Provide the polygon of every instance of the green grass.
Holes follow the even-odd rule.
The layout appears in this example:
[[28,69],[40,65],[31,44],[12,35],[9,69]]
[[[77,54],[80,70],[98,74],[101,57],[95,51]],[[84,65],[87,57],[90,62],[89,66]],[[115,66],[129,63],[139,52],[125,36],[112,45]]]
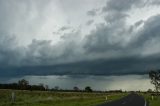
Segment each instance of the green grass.
[[150,93],[146,93],[148,94],[142,94],[149,103],[149,106],[160,106],[160,96],[158,97],[159,96],[154,96],[153,100],[152,97]]
[[107,102],[108,101],[112,101],[120,98],[126,95],[127,94],[118,93],[120,94],[97,93],[88,93],[82,92],[84,93],[76,92],[58,92],[40,91],[14,91],[16,95],[16,101],[13,103],[11,103],[11,94],[12,90],[0,90],[0,106],[95,106],[98,104],[100,104],[106,102],[105,100],[106,94],[108,98]]

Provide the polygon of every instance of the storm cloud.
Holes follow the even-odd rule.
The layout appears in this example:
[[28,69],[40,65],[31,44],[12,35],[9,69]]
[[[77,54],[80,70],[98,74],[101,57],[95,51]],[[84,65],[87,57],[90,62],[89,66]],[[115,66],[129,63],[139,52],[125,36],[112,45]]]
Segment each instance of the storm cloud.
[[[79,6],[76,1],[71,4],[63,0],[60,2],[56,0],[38,1],[40,2],[32,1],[17,0],[11,1],[7,0],[5,1],[0,1],[0,23],[1,21],[0,30],[0,76],[6,77],[32,75],[81,75],[112,75],[147,74],[150,69],[156,69],[160,68],[160,48],[160,33],[159,29],[160,25],[159,3],[154,0],[102,0],[96,8],[97,0],[89,1],[83,0],[78,2]],[[138,11],[143,11],[147,10],[142,17],[139,17]],[[155,9],[155,13],[149,14],[149,9]],[[70,8],[74,5],[76,5],[77,10]],[[149,18],[144,17],[145,15]]]

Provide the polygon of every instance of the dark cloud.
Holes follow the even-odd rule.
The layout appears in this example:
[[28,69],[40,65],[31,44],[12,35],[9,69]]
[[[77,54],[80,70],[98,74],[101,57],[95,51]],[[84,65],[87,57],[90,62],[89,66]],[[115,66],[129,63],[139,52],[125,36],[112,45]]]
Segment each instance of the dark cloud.
[[111,12],[105,16],[105,21],[108,23],[113,23],[119,21],[125,21],[126,18],[130,16],[124,13],[116,12]]
[[160,1],[158,0],[146,0],[146,4],[154,5],[159,6],[160,5]]
[[[104,59],[100,59],[92,61],[85,61],[70,63],[56,65],[40,66],[21,67],[10,67],[0,68],[1,72],[0,76],[2,77],[13,76],[35,75],[119,75],[138,74],[147,74],[150,69],[153,69],[160,68],[159,63],[160,65],[160,57],[157,57],[159,58],[153,56],[153,57],[138,58],[136,57],[127,57],[123,58],[106,60]],[[5,73],[4,71],[5,69]]]
[[59,31],[64,31],[72,28],[68,26],[64,26],[60,28]]
[[137,27],[143,24],[144,22],[145,21],[141,20],[135,23],[135,27]]
[[88,26],[92,24],[93,24],[94,20],[91,20],[87,21],[86,25],[88,25]]
[[96,16],[97,14],[97,9],[94,9],[87,12],[88,17],[89,16]]
[[68,33],[64,33],[61,37],[61,41],[58,44],[54,45],[53,45],[51,40],[38,40],[34,39],[31,44],[27,46],[24,59],[23,59],[21,64],[24,66],[30,65],[28,66],[41,65],[50,65],[66,63],[72,62],[81,59],[80,55],[81,57],[83,50],[81,49],[83,49],[80,44],[81,43],[81,39],[79,35],[80,33],[80,31],[72,32],[72,31]]
[[[84,47],[85,48],[90,52],[114,52],[124,54],[121,52],[126,52],[126,50],[128,54],[133,53],[133,51],[136,51],[135,54],[142,52],[141,49],[144,48],[144,47],[148,41],[152,41],[154,39],[160,38],[159,32],[160,22],[159,24],[160,15],[156,15],[151,17],[147,20],[145,22],[141,20],[135,23],[135,25],[127,26],[125,23],[125,16],[120,17],[122,18],[118,18],[121,20],[116,19],[116,21],[111,20],[107,19],[109,20],[106,19],[107,22],[110,22],[108,26],[108,24],[99,24],[96,29],[97,30],[92,31],[86,38],[87,39],[86,43]],[[141,27],[139,31],[136,30],[143,22],[142,29]],[[105,17],[108,18],[110,17]],[[131,40],[128,40],[129,39]]]
[[109,0],[106,5],[102,10],[105,12],[106,11],[113,11],[124,12],[130,10],[133,6],[137,5],[136,6],[142,2],[144,0],[117,0],[119,1],[115,0]]
[[[118,52],[118,49],[122,49],[122,44],[124,41],[124,34],[123,30],[125,30],[122,26],[121,22],[118,22],[118,23],[110,25],[110,26],[103,24],[98,25],[96,30],[93,31],[89,34],[91,35],[88,35],[86,39],[87,39],[86,43],[84,47],[91,52],[104,52],[108,50],[117,50]],[[117,31],[121,31],[120,30],[122,31],[121,34]]]
[[1,67],[6,66],[18,65],[20,62],[22,58],[23,54],[23,47],[21,50],[17,45],[16,38],[15,36],[11,36],[6,33],[0,33],[0,63]]
[[[138,37],[134,37],[136,38],[131,41],[134,43],[130,43],[133,45],[131,46],[135,45],[135,47],[140,46],[144,47],[145,46],[147,42],[154,40],[152,39],[156,39],[160,38],[160,34],[159,34],[160,32],[158,27],[160,27],[160,15],[158,15],[150,17],[147,21],[145,21],[142,29],[137,33]],[[137,26],[137,23],[136,24]]]
[[81,50],[78,45],[79,45],[79,42],[77,42],[77,39],[79,39],[79,36],[76,36],[80,33],[78,32],[69,32],[71,33],[67,33],[63,34],[62,42],[56,45],[53,45],[51,40],[39,40],[33,39],[31,43],[27,46],[18,46],[15,36],[5,35],[7,34],[1,34],[0,45],[1,49],[0,50],[0,67],[4,67],[21,66],[28,66],[47,65],[64,63],[68,62],[75,61]]

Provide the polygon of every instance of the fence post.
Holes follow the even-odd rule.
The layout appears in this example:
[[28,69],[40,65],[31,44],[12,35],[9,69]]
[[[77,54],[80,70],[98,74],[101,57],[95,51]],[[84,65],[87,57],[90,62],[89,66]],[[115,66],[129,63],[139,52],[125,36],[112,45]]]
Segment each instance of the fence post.
[[108,99],[106,95],[106,97],[106,102]]
[[14,103],[15,101],[15,93],[16,92],[12,91],[11,96],[11,102]]

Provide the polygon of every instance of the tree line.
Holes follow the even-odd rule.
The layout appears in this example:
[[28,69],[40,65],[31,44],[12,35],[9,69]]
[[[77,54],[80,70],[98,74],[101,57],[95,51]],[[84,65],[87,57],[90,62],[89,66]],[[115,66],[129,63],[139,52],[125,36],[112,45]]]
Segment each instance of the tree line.
[[46,90],[45,86],[43,84],[35,85],[29,85],[29,82],[27,80],[23,79],[21,80],[19,80],[18,83],[2,84],[0,84],[0,89],[9,89],[22,90],[42,90],[42,91]]
[[[32,90],[47,91],[55,91],[70,92],[93,92],[93,89],[89,86],[87,86],[83,89],[78,88],[77,86],[73,87],[73,89],[62,89],[58,86],[56,86],[53,88],[49,88],[48,85],[38,84],[40,85],[30,85],[28,81],[24,79],[20,80],[16,83],[4,84],[0,84],[0,89],[7,89],[22,90],[28,90],[32,91]],[[102,91],[95,91],[94,89],[94,92],[108,92],[112,93],[113,92],[122,93],[122,90],[118,90]]]
[[[24,79],[20,80],[19,79],[18,83],[2,84],[0,84],[0,89],[9,89],[24,90],[38,90],[43,91],[47,90],[54,91],[73,91],[80,92],[84,91],[87,92],[91,92],[93,91],[91,87],[89,86],[87,86],[83,89],[85,90],[82,90],[75,86],[72,90],[66,90],[60,89],[57,85],[55,88],[49,89],[47,85],[44,86],[43,84],[35,85],[30,85],[28,81]],[[160,90],[160,70],[151,70],[149,73],[149,77],[151,81],[151,83],[154,85],[155,89],[155,93],[156,91],[157,95]],[[111,91],[107,91],[110,92],[122,92],[122,90],[113,90]],[[149,89],[149,93],[150,92],[153,90]]]
[[91,87],[89,86],[87,86],[83,89],[85,90],[82,90],[75,86],[72,90],[67,90],[61,89],[57,86],[56,86],[53,88],[49,89],[48,85],[38,84],[40,85],[30,85],[28,81],[24,79],[20,80],[19,79],[18,83],[14,83],[4,84],[0,84],[0,89],[8,89],[23,90],[32,90],[30,91],[34,90],[47,91],[74,91],[78,92],[79,90],[79,92],[83,91],[88,92],[92,92],[93,91]]

